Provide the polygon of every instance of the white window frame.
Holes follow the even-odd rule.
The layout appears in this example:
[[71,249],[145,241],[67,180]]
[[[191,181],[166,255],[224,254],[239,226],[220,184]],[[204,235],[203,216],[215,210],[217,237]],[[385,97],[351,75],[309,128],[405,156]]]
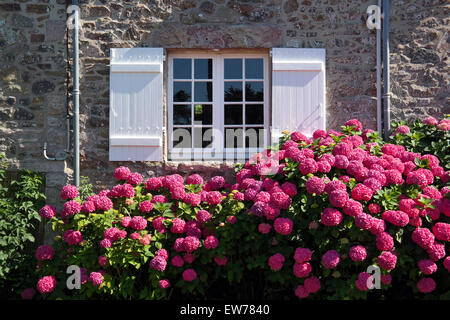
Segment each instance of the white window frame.
[[[245,52],[228,53],[200,52],[196,53],[188,52],[185,53],[179,52],[168,54],[168,84],[167,88],[168,140],[168,159],[172,161],[183,160],[225,160],[246,159],[250,155],[259,152],[269,145],[270,139],[269,125],[270,105],[271,99],[269,89],[270,76],[269,69],[269,53],[243,53]],[[206,59],[212,59],[213,67],[212,84],[213,82],[213,100],[211,103],[213,107],[213,113],[212,128],[219,131],[223,136],[217,139],[217,133],[213,132],[215,137],[212,148],[173,148],[173,83],[173,58]],[[265,130],[263,147],[259,148],[245,148],[245,145],[241,148],[224,148],[224,136],[225,132],[224,117],[224,104],[242,104],[244,107],[247,102],[224,102],[224,81],[234,81],[231,79],[224,79],[224,58],[237,58],[245,60],[247,58],[259,58],[263,59],[263,88],[264,100],[263,104],[264,112],[264,122],[263,127]],[[241,128],[252,127],[258,127],[258,125],[245,125],[245,112],[244,112],[242,125],[227,125],[227,127],[237,127]],[[243,78],[234,80],[245,82],[245,63],[243,63]],[[195,82],[193,75],[194,68],[192,68],[192,77],[189,81]],[[243,86],[243,99],[245,99],[245,86]],[[253,80],[258,81],[257,79],[249,79],[249,82]],[[244,143],[245,144],[245,130],[244,132]],[[194,96],[190,105],[194,102]],[[253,104],[259,104],[257,101]],[[181,81],[184,79],[176,79]]]

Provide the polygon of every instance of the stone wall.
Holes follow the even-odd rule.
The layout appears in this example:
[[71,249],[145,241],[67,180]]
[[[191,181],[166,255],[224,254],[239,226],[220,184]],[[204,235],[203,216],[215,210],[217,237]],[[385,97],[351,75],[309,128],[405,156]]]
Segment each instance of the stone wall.
[[[118,165],[126,165],[148,177],[175,172],[186,174],[197,172],[209,176],[221,173],[232,179],[231,166],[216,163],[207,166],[185,163],[112,163],[108,161],[109,84],[109,48],[149,46],[171,48],[260,48],[283,47],[322,47],[327,49],[327,127],[334,129],[350,118],[358,117],[366,127],[376,129],[376,33],[366,28],[366,9],[375,0],[325,0],[319,1],[297,0],[184,0],[130,0],[118,1],[96,0],[80,0],[82,27],[80,37],[81,79],[80,120],[81,134],[81,175],[90,177],[97,190],[113,185],[112,172]],[[71,182],[71,157],[65,162],[48,162],[42,157],[42,145],[47,140],[50,151],[65,149],[66,79],[68,74],[65,38],[66,0],[0,0],[0,151],[5,151],[12,166],[19,168],[25,167],[46,172],[50,202],[56,201],[57,189],[67,181]],[[446,0],[412,1],[392,0],[391,17],[391,43],[392,119],[414,118],[420,115],[440,116],[444,113],[449,113],[448,42],[450,8]]]

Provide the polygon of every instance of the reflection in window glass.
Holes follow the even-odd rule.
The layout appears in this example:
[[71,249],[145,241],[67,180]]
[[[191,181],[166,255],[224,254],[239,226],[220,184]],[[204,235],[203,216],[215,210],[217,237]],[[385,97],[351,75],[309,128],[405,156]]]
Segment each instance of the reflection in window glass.
[[191,148],[192,146],[192,129],[190,128],[174,128],[172,137],[173,145],[174,148]]
[[212,105],[196,104],[194,107],[194,118],[195,124],[210,125],[212,124]]
[[264,89],[263,82],[251,82],[247,81],[245,85],[245,91],[246,101],[263,101],[264,99],[263,91]]
[[173,59],[173,78],[176,79],[191,79],[192,75],[191,64],[192,66],[191,59]]
[[242,59],[224,59],[224,78],[227,79],[242,79]]
[[195,59],[194,62],[194,78],[197,79],[212,79],[212,59]]
[[194,100],[197,102],[212,102],[213,98],[212,93],[212,82],[195,82],[194,85]]
[[225,82],[224,85],[224,100],[227,101],[241,101],[243,100],[242,89],[242,82]]
[[191,106],[189,105],[174,105],[173,114],[173,124],[176,125],[190,125],[191,123]]
[[247,104],[245,108],[245,123],[248,124],[259,124],[263,125],[264,123],[264,106],[263,104],[259,104],[251,105]]
[[192,95],[191,90],[191,82],[174,82],[173,85],[173,101],[176,102],[190,102],[191,100]]
[[225,107],[224,113],[225,119],[224,124],[227,125],[242,124],[243,122],[243,112],[242,110],[243,106],[241,105],[225,105],[224,109]]
[[263,68],[263,59],[245,59],[245,75],[246,79],[263,79],[263,73],[264,75]]

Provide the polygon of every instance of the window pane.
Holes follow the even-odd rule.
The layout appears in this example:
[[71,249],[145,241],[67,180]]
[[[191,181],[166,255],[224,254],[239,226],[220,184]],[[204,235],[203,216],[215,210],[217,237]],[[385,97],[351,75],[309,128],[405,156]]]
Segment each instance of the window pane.
[[245,123],[248,124],[264,124],[264,105],[260,104],[254,105],[249,105],[247,104],[245,108]]
[[192,133],[191,128],[174,128],[173,133],[173,147],[176,148],[191,148],[192,146]]
[[197,79],[212,79],[212,59],[195,59],[194,62],[194,78]]
[[245,147],[248,148],[260,148],[264,146],[264,128],[247,128],[245,134]]
[[241,128],[225,128],[225,133],[224,137],[225,139],[224,144],[225,148],[242,148],[243,146],[243,129]]
[[174,105],[173,112],[173,124],[176,125],[190,125],[191,123],[191,105]]
[[191,92],[191,82],[174,82],[173,85],[173,101],[176,102],[190,102],[191,100],[192,93]]
[[212,148],[213,137],[212,134],[212,128],[194,128],[194,148]]
[[263,59],[246,59],[245,62],[245,75],[246,79],[263,79]]
[[224,78],[227,79],[242,79],[242,59],[224,59]]
[[194,118],[195,124],[210,125],[212,124],[212,105],[208,105],[196,104],[194,108]]
[[224,89],[225,101],[241,101],[243,100],[242,91],[242,82],[225,82],[224,85]]
[[246,101],[264,101],[263,88],[263,82],[246,82],[245,89]]
[[226,125],[241,124],[243,123],[243,116],[242,105],[225,105],[225,109],[224,112],[225,116],[225,120],[224,124]]
[[176,79],[191,79],[192,75],[191,66],[191,59],[173,59],[173,78]]
[[194,100],[198,102],[212,102],[213,97],[212,96],[212,82],[195,82],[194,85]]

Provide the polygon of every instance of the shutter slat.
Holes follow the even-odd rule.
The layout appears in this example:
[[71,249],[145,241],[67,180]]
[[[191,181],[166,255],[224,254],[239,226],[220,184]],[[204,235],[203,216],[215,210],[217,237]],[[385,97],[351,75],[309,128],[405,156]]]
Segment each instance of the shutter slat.
[[293,48],[272,48],[272,65],[273,69],[272,76],[272,143],[276,142],[282,131],[287,130],[292,132],[297,130],[308,136],[312,136],[313,131],[317,129],[325,129],[325,111],[326,106],[325,101],[325,49]]
[[163,48],[134,48],[124,49],[111,49],[110,88],[110,161],[162,161],[163,93]]

